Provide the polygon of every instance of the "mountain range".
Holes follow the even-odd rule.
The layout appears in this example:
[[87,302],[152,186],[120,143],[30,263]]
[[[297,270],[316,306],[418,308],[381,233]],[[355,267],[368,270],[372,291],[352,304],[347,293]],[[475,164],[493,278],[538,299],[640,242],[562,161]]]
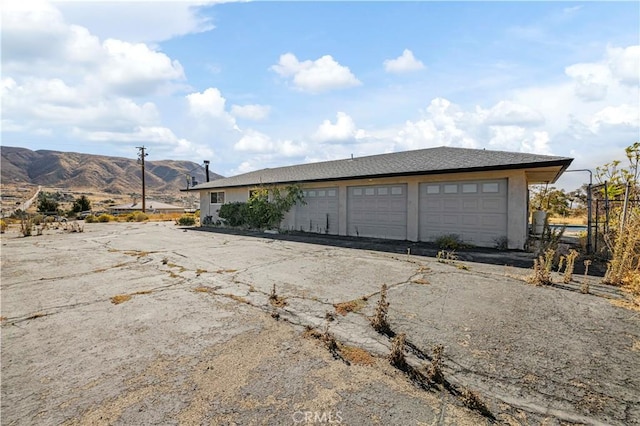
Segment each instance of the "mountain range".
[[[135,159],[78,153],[47,150],[33,151],[25,148],[0,146],[1,159],[0,177],[3,184],[12,183],[30,183],[44,186],[97,191],[116,194],[140,193],[141,184],[141,167]],[[146,160],[145,165],[145,185],[148,191],[161,193],[176,192],[187,187],[187,176],[194,176],[197,182],[201,183],[206,181],[205,167],[193,162],[172,160],[150,161]],[[223,177],[210,171],[210,180]]]

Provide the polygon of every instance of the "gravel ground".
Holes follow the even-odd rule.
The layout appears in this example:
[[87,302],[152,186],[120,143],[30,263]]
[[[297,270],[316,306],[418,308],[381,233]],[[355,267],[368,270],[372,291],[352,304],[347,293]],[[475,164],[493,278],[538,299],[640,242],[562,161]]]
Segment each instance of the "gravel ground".
[[[82,234],[50,229],[42,235],[22,239],[15,230],[1,236],[2,393],[1,424],[343,424],[356,425],[489,424],[640,424],[640,320],[638,313],[612,304],[625,296],[614,289],[599,285],[598,278],[588,277],[592,294],[579,293],[583,277],[563,286],[534,287],[521,279],[529,270],[501,264],[495,253],[477,253],[475,260],[492,259],[486,263],[457,260],[442,263],[431,257],[394,249],[379,250],[380,242],[325,239],[282,238],[246,233],[210,232],[179,228],[170,223],[85,224]],[[405,334],[414,350],[406,352],[409,366],[425,370],[435,345],[444,345],[444,386],[436,384],[425,390],[387,362],[391,339],[374,331],[369,324],[383,283],[387,285],[391,331]],[[468,408],[459,392],[467,388],[477,394],[485,407]],[[320,338],[326,329],[340,343],[333,355]],[[351,301],[354,312],[339,314],[333,305]],[[274,284],[280,307],[269,303]],[[525,262],[525,254],[510,254]],[[352,351],[361,357],[349,358],[349,347]],[[349,366],[340,357],[353,360]],[[513,264],[506,255],[504,264]]]

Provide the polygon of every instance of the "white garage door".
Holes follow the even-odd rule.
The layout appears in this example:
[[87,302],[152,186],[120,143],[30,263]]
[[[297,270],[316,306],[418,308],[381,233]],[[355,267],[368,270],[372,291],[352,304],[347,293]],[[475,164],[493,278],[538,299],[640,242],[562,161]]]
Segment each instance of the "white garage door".
[[407,234],[407,188],[405,184],[393,185],[360,186],[348,188],[348,213],[347,222],[349,235],[404,240]]
[[453,234],[459,235],[463,241],[481,246],[494,246],[497,239],[507,237],[507,179],[465,182],[425,183],[420,184],[420,241],[433,241],[442,235]]
[[331,234],[338,235],[338,188],[321,188],[317,189],[308,189],[304,190],[304,199],[306,205],[297,204],[295,208],[295,229],[301,231]]

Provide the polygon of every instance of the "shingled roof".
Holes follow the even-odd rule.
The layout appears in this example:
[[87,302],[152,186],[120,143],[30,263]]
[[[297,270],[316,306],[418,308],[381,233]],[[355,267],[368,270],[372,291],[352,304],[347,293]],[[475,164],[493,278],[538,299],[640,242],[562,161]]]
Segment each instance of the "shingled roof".
[[561,166],[560,171],[564,171],[572,162],[573,158],[524,153],[448,147],[431,148],[313,163],[273,168],[268,168],[196,185],[191,190],[272,184],[298,183],[361,178],[371,178],[480,171],[499,170]]

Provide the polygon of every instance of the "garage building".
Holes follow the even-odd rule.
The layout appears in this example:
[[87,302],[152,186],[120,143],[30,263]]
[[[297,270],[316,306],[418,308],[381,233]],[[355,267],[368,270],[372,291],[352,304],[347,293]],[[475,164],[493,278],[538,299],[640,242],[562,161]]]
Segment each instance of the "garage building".
[[285,185],[297,183],[303,187],[306,204],[294,206],[281,223],[281,229],[327,234],[415,241],[433,241],[442,235],[455,234],[463,241],[474,245],[491,247],[506,239],[509,248],[520,249],[525,246],[528,230],[528,186],[533,184],[554,183],[572,162],[572,158],[524,153],[448,147],[432,148],[259,170],[194,186],[190,190],[199,192],[201,217],[211,216],[215,222],[218,218],[218,210],[223,203],[247,201],[252,190],[262,185]]

